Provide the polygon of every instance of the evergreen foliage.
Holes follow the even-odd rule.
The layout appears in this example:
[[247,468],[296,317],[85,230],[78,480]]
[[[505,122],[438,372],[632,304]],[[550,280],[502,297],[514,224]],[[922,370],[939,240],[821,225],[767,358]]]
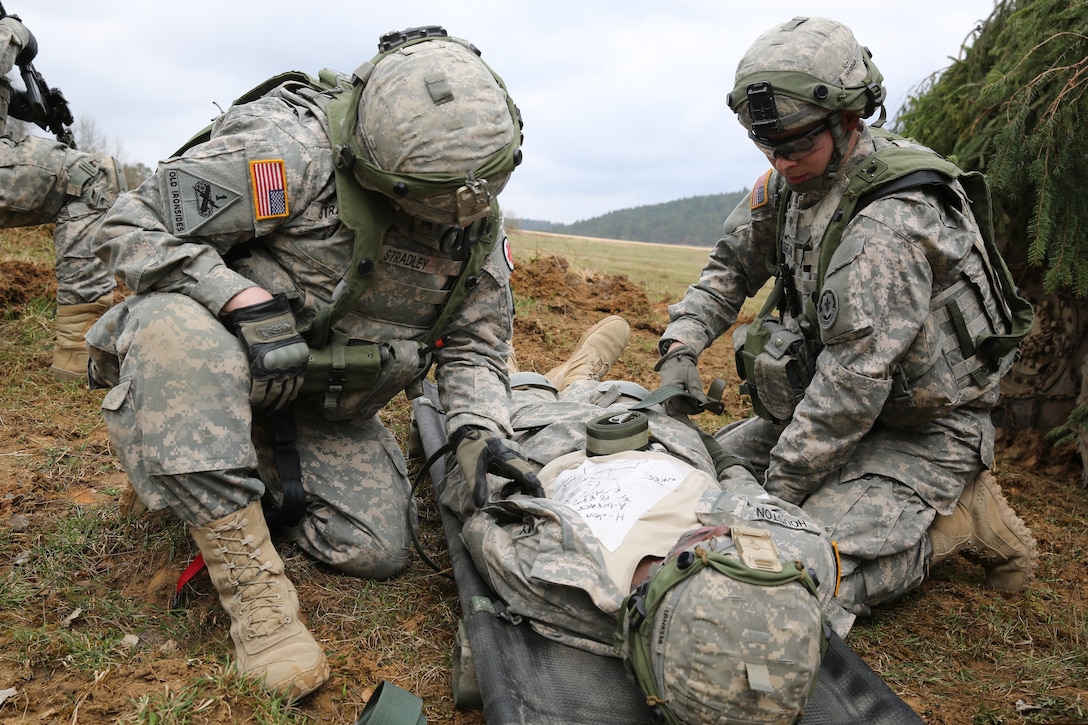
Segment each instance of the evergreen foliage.
[[1061,0],[999,0],[991,16],[966,40],[960,57],[948,68],[926,81],[897,114],[897,130],[937,150],[966,168],[985,171],[994,193],[996,233],[1009,245],[1009,256],[1043,268],[1046,291],[1071,290],[1080,298],[1088,294],[1088,198],[1079,190],[1080,175],[1088,165],[1088,133],[1082,123],[1088,114],[1088,2]]
[[516,219],[513,223],[520,228],[531,231],[542,231],[575,236],[582,236],[621,240],[709,247],[713,246],[722,235],[724,221],[738,203],[749,194],[747,189],[727,194],[694,196],[674,201],[613,211],[601,216],[568,224]]

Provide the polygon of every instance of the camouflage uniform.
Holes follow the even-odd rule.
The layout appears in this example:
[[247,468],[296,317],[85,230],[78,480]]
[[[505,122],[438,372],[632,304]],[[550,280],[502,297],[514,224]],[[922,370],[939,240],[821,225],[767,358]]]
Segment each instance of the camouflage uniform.
[[[972,216],[958,212],[932,191],[916,189],[896,193],[871,203],[849,223],[823,286],[834,291],[838,306],[834,329],[816,360],[816,372],[788,423],[778,424],[756,417],[727,426],[715,435],[724,448],[751,461],[763,475],[767,491],[798,505],[828,528],[843,558],[843,580],[840,596],[846,604],[872,605],[895,597],[921,582],[931,550],[926,531],[937,513],[950,514],[965,484],[993,462],[994,432],[989,410],[999,397],[996,383],[935,419],[914,424],[887,423],[881,418],[892,392],[892,372],[902,361],[928,353],[930,302],[962,272],[960,262],[977,254],[978,226]],[[701,277],[680,302],[670,307],[670,323],[662,339],[679,340],[701,351],[730,328],[745,298],[755,295],[769,277],[765,260],[775,254],[775,234],[760,233],[760,227],[776,226],[775,204],[744,201],[733,211]],[[787,266],[799,290],[814,290],[818,242],[839,204],[847,175],[890,141],[875,139],[862,122],[856,149],[843,163],[839,179],[828,190],[793,195],[782,232]],[[987,306],[995,305],[995,296],[985,278],[978,279]],[[768,183],[771,197],[783,182],[774,173]],[[967,209],[965,193],[956,183],[952,188]],[[982,269],[975,258],[972,270]]]
[[[116,288],[116,282],[103,263],[94,256],[91,245],[95,227],[122,187],[123,181],[115,160],[107,156],[78,151],[55,140],[29,136],[16,140],[4,133],[13,88],[5,78],[0,80],[0,143],[0,227],[6,228],[55,223],[55,271],[58,282],[57,300],[59,305],[77,305],[95,302]],[[9,73],[25,40],[25,30],[12,19],[6,19],[0,26],[0,76]]]
[[[116,307],[88,334],[95,377],[112,388],[102,405],[110,435],[139,496],[152,509],[168,507],[192,526],[202,526],[250,503],[277,481],[272,444],[260,412],[250,407],[250,371],[240,343],[217,317],[228,299],[253,286],[288,296],[295,319],[304,324],[329,302],[351,263],[354,234],[340,219],[333,150],[323,109],[278,90],[258,100],[230,107],[213,125],[210,140],[166,161],[141,187],[121,197],[101,227],[98,251],[135,294]],[[396,440],[377,417],[381,407],[427,370],[415,359],[406,375],[382,382],[369,395],[343,394],[328,408],[323,393],[301,395],[292,407],[299,431],[296,443],[307,500],[307,514],[293,532],[303,551],[351,575],[378,578],[392,577],[407,566],[415,516],[405,462]],[[465,265],[461,229],[414,219],[381,197],[395,221],[382,240],[369,288],[335,327],[353,340],[391,343],[422,340],[443,307],[446,285]],[[444,346],[435,353],[437,384],[452,427],[475,424],[503,435],[508,433],[506,360],[512,328],[509,250],[499,229],[499,239],[469,293],[443,327]],[[280,206],[266,209],[254,205],[251,163],[280,166],[284,183]],[[174,203],[176,191],[196,191],[199,203]]]
[[[634,563],[646,555],[665,556],[681,534],[704,525],[754,525],[769,532],[783,559],[803,561],[819,579],[821,607],[837,630],[845,636],[854,618],[831,601],[837,579],[836,563],[827,535],[799,508],[768,495],[742,466],[730,466],[719,481],[708,453],[696,430],[666,414],[659,406],[647,409],[652,441],[650,448],[593,457],[587,460],[616,466],[657,459],[675,465],[688,491],[684,509],[675,508],[679,500],[666,496],[642,513],[622,542],[610,550],[576,510],[552,497],[557,476],[585,462],[585,423],[596,416],[627,410],[637,399],[617,395],[610,382],[580,381],[564,389],[558,396],[541,389],[514,389],[511,417],[522,452],[539,466],[548,498],[512,496],[469,514],[461,533],[478,570],[511,611],[530,619],[533,627],[548,637],[601,655],[616,656],[614,634],[623,599],[630,593],[630,577],[624,574],[619,582],[609,561],[618,556]],[[619,503],[620,489],[638,482],[617,478],[595,490],[606,506]],[[458,507],[458,477],[452,477],[441,494],[447,502]],[[725,540],[717,550],[736,556],[736,550]]]

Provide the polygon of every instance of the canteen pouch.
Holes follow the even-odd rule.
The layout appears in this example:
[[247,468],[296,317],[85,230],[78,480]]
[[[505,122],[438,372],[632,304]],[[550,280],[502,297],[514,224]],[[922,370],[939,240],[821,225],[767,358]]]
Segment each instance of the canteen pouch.
[[341,333],[335,331],[333,342],[322,348],[312,350],[302,390],[303,394],[323,395],[324,416],[331,420],[374,414],[398,393],[423,377],[430,365],[431,356],[420,341],[398,340],[382,343],[343,340]]

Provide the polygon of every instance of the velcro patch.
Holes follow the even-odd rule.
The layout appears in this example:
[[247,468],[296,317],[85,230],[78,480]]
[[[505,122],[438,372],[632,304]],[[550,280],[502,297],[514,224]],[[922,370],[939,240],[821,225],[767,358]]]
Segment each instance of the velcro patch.
[[769,202],[770,198],[769,189],[770,179],[774,169],[770,169],[757,179],[752,188],[750,200],[750,208],[753,210],[764,206]]
[[252,160],[249,165],[250,171],[250,179],[253,192],[255,220],[261,220],[288,216],[289,212],[285,169],[284,160]]

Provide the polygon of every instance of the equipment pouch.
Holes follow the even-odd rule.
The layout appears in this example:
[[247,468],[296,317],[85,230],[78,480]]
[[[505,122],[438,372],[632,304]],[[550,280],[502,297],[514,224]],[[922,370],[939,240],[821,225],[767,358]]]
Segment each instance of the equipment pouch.
[[808,358],[806,342],[802,334],[792,331],[773,318],[756,319],[751,325],[741,326],[734,333],[734,347],[738,373],[745,382],[741,385],[741,392],[750,396],[754,411],[759,417],[779,423],[789,419],[812,377],[814,369]]
[[371,414],[381,408],[398,393],[423,376],[429,368],[432,356],[425,352],[425,345],[419,341],[397,340],[381,343],[358,341],[346,341],[346,337],[336,330],[332,344],[312,351],[302,393],[324,393],[324,416],[332,420]]
[[301,393],[310,393],[332,391],[369,389],[373,387],[379,376],[381,365],[380,345],[372,343],[339,344],[335,340],[332,344],[319,349],[311,349],[310,356]]

